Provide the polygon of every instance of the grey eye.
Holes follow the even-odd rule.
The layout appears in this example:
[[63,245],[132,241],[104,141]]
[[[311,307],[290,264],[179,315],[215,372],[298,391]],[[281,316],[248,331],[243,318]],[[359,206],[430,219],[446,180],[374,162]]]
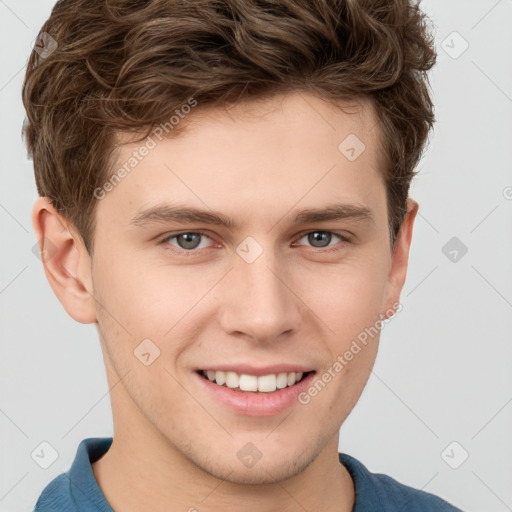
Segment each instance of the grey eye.
[[199,244],[201,240],[202,235],[198,233],[194,233],[190,232],[191,233],[182,233],[178,235],[174,235],[181,249],[196,249]]
[[332,239],[332,233],[328,232],[318,231],[307,234],[308,242],[314,247],[320,248],[329,246]]

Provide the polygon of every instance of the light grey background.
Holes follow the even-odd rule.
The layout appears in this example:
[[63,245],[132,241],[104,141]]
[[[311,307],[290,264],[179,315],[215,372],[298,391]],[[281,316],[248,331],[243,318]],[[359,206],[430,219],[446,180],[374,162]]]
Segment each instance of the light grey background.
[[[442,496],[467,511],[503,512],[512,510],[512,171],[512,0],[432,0],[422,3],[435,24],[439,58],[432,80],[437,117],[437,126],[410,195],[421,204],[415,227],[409,271],[402,297],[403,309],[384,329],[377,364],[359,403],[341,430],[339,449],[360,459],[373,471],[386,473],[407,484]],[[69,468],[79,442],[85,437],[108,436],[113,432],[108,390],[95,327],[74,322],[64,311],[47,282],[39,259],[31,251],[36,242],[30,220],[31,205],[37,196],[31,167],[19,135],[24,114],[19,93],[31,45],[54,1],[0,0],[0,218],[1,240],[0,293],[1,336],[0,355],[0,511],[29,511],[45,485],[59,473]],[[51,444],[60,456],[48,469],[42,469],[30,456],[43,440]],[[457,237],[456,246],[441,250],[452,237]],[[449,466],[459,465],[466,451],[470,456],[457,470]],[[461,257],[460,244],[467,246],[467,253]]]

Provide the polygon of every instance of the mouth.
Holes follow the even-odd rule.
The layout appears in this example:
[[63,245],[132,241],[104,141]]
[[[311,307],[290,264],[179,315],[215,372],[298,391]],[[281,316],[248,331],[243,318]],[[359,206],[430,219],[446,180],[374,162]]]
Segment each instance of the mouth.
[[314,371],[304,372],[283,372],[258,376],[245,373],[240,374],[232,371],[210,370],[198,370],[199,375],[217,385],[225,387],[238,392],[258,393],[272,393],[279,390],[291,387],[299,383]]
[[220,406],[222,410],[226,410],[241,416],[273,416],[284,412],[299,403],[299,396],[312,384],[316,371],[301,367],[295,367],[288,365],[279,365],[275,367],[268,367],[264,369],[258,369],[248,366],[244,368],[238,368],[239,372],[233,371],[234,367],[199,369],[194,372],[199,386],[208,397]]

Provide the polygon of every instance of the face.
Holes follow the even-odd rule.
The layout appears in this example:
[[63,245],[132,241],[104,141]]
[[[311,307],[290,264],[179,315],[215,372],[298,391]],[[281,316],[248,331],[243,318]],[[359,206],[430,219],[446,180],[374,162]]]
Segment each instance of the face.
[[[177,137],[160,140],[125,178],[99,199],[90,280],[93,314],[96,320],[111,386],[118,382],[112,402],[116,435],[151,435],[161,440],[165,448],[214,476],[234,482],[263,483],[292,476],[306,467],[334,439],[364,388],[377,353],[378,335],[369,336],[356,353],[353,342],[395,309],[405,274],[408,240],[390,249],[385,185],[380,172],[380,149],[375,116],[369,104],[362,103],[345,112],[314,96],[292,94],[261,102],[189,114],[190,125]],[[122,146],[115,169],[122,166],[144,142]],[[189,210],[205,212],[191,216]]]

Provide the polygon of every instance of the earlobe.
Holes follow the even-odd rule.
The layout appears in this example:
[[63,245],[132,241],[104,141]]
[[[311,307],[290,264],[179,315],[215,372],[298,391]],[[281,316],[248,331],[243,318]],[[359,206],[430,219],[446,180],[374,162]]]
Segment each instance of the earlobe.
[[[388,286],[385,305],[388,311],[395,309],[393,305],[399,304],[400,295],[406,278],[408,263],[409,252],[412,239],[413,226],[419,207],[418,203],[409,197],[407,203],[407,211],[396,239],[393,250],[390,273],[388,279]],[[387,318],[392,315],[385,313],[383,315]]]
[[96,316],[93,295],[90,257],[80,236],[56,209],[48,198],[40,197],[35,202],[32,211],[32,223],[40,249],[41,259],[45,273],[49,283],[57,297],[70,316],[80,323],[96,323]]

